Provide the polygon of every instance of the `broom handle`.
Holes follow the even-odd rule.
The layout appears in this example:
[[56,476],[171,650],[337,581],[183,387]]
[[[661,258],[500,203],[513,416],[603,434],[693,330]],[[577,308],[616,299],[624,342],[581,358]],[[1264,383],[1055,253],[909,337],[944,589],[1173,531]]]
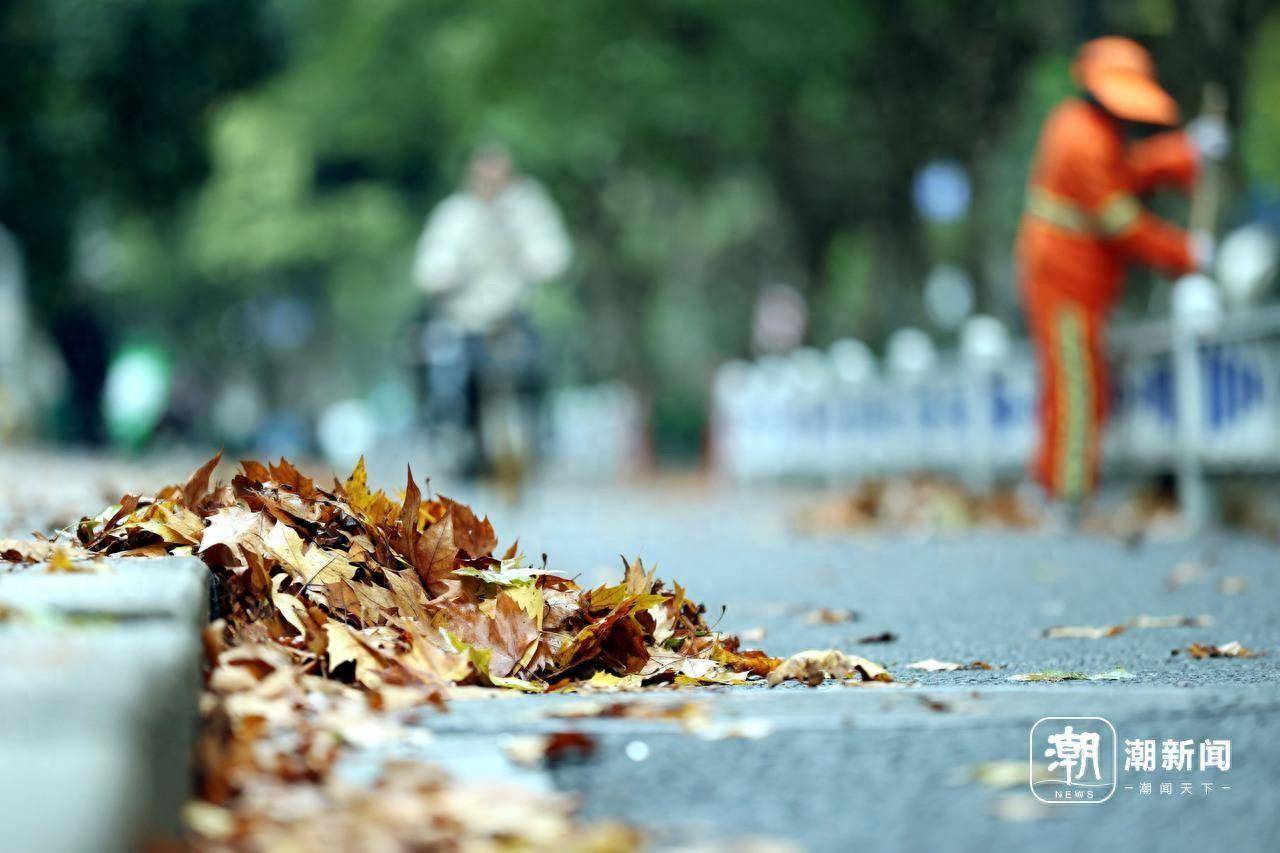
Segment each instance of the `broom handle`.
[[[1209,158],[1203,158],[1200,176],[1193,190],[1190,202],[1189,227],[1192,231],[1202,231],[1212,234],[1215,230],[1219,207],[1222,175],[1221,164]],[[1219,84],[1210,82],[1205,84],[1202,95],[1201,115],[1225,118],[1227,110],[1226,90]]]

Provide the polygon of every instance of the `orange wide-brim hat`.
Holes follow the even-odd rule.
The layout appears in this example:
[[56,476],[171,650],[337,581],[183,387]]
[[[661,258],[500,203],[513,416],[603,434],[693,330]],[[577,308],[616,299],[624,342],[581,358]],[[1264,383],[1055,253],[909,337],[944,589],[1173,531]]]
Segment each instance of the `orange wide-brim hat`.
[[1072,75],[1078,85],[1087,91],[1107,110],[1115,116],[1125,120],[1173,127],[1179,122],[1180,112],[1175,100],[1156,81],[1154,64],[1149,54],[1141,45],[1127,38],[1110,36],[1092,40],[1082,46],[1072,66]]

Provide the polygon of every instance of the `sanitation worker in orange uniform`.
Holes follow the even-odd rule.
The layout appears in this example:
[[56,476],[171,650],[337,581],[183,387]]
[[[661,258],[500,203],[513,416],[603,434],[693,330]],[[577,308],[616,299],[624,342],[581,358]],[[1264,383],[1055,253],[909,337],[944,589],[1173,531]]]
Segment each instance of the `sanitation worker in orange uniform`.
[[1189,190],[1198,174],[1199,154],[1187,133],[1178,131],[1146,132],[1175,126],[1180,119],[1177,105],[1156,80],[1151,56],[1136,41],[1110,36],[1083,44],[1071,72],[1082,94],[1059,105],[1047,119],[1040,136],[1018,240],[1020,285],[1040,369],[1040,442],[1033,473],[1050,495],[1076,508],[1093,491],[1098,478],[1100,439],[1110,399],[1104,332],[1129,264],[1145,264],[1173,277],[1195,270],[1210,250],[1204,241],[1150,213],[1139,198],[1162,185]]

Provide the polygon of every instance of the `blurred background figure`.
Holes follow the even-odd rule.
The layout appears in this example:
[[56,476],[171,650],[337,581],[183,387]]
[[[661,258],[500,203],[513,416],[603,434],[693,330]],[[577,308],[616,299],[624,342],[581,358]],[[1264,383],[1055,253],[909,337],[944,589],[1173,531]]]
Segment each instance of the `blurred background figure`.
[[793,286],[785,284],[771,284],[762,288],[756,300],[753,316],[751,341],[753,352],[759,356],[784,355],[793,351],[803,344],[808,326],[809,312],[803,293]]
[[19,246],[8,231],[0,225],[0,442],[28,440],[38,435],[44,424],[42,418],[63,392],[66,382],[66,372],[62,362],[37,329],[31,326],[23,262]]
[[1164,185],[1190,191],[1202,156],[1225,154],[1226,130],[1220,123],[1213,129],[1211,145],[1200,145],[1187,133],[1151,133],[1178,124],[1179,107],[1158,82],[1149,52],[1132,40],[1107,36],[1084,44],[1072,67],[1072,77],[1082,92],[1053,110],[1042,130],[1028,189],[1027,205],[1019,240],[1022,294],[1038,359],[1040,380],[1040,444],[1035,464],[1035,476],[1052,496],[1076,505],[1095,489],[1101,455],[1101,433],[1110,399],[1105,330],[1129,263],[1145,264],[1177,277],[1209,264],[1212,239],[1205,233],[1192,235],[1154,216],[1138,198]]
[[570,259],[570,244],[557,207],[539,183],[518,173],[506,148],[492,143],[476,150],[468,162],[464,185],[434,209],[419,239],[414,266],[414,281],[431,299],[421,337],[426,413],[437,441],[465,474],[519,475],[535,451],[541,381],[538,337],[527,315],[533,288],[565,272]]

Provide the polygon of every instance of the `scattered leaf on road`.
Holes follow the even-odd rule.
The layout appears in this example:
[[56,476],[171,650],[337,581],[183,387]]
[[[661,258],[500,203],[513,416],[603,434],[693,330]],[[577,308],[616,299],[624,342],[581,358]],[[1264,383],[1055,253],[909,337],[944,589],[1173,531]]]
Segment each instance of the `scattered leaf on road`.
[[554,764],[569,760],[580,760],[589,756],[595,751],[597,744],[594,738],[584,733],[575,731],[565,731],[542,735],[537,735],[513,738],[508,741],[504,751],[512,761],[523,766],[531,766],[541,763]]
[[770,687],[776,686],[786,680],[795,680],[811,686],[816,686],[828,678],[847,679],[856,676],[858,681],[867,682],[871,681],[892,682],[893,678],[883,667],[863,657],[845,654],[837,649],[804,651],[788,658],[770,672],[767,681]]
[[1054,626],[1044,629],[1042,636],[1046,638],[1059,639],[1098,639],[1115,636],[1127,630],[1124,625],[1109,625],[1105,626]]
[[945,662],[934,659],[926,659],[907,664],[906,668],[932,672],[957,670],[962,668],[962,664],[951,662]]
[[1136,677],[1124,669],[1118,667],[1108,671],[1091,675],[1078,671],[1048,670],[1011,676],[1010,680],[1021,682],[1034,682],[1055,683],[1067,681],[1108,681],[1129,680]]
[[[1191,658],[1198,659],[1228,657],[1248,658],[1258,656],[1258,652],[1242,646],[1237,640],[1219,646],[1210,644],[1193,643],[1184,650]],[[1174,649],[1171,654],[1178,655],[1182,649]]]
[[932,658],[907,664],[906,668],[932,672],[963,670],[989,670],[993,668],[987,662],[976,661],[966,664],[940,661]]
[[1203,581],[1207,576],[1205,569],[1201,564],[1191,561],[1185,561],[1176,565],[1165,579],[1164,583],[1167,589],[1174,591],[1186,585]]
[[1248,579],[1242,576],[1226,576],[1221,578],[1218,584],[1218,591],[1224,595],[1239,595],[1244,593],[1248,587]]
[[1055,683],[1064,681],[1083,680],[1088,680],[1088,676],[1083,671],[1045,670],[1042,671],[1011,676],[1010,680],[1021,682],[1042,682]]
[[805,612],[803,619],[805,623],[813,625],[840,624],[854,621],[857,617],[856,613],[847,609],[821,607]]

